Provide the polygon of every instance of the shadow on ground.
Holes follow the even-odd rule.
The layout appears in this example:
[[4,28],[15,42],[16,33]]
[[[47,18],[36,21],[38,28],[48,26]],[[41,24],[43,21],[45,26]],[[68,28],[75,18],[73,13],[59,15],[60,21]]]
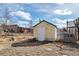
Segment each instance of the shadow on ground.
[[[38,42],[37,40],[33,39],[31,40],[29,39],[29,40],[20,41],[20,42],[14,43],[11,45],[13,47],[39,46],[39,45],[48,44],[48,43],[52,43],[57,45],[58,44],[58,45],[61,45],[61,46],[64,45],[70,47],[70,48],[76,48],[76,49],[79,49],[79,43],[76,42],[73,42],[74,43],[70,42],[71,43],[63,42],[63,43],[60,42],[50,42],[50,41],[49,42],[48,41],[44,41],[44,42]],[[61,45],[62,44],[62,45]]]
[[42,42],[38,42],[37,40],[31,40],[27,41],[29,40],[23,40],[25,41],[16,42],[18,43],[14,43],[10,46],[15,47],[20,47],[33,46],[37,46],[45,44],[51,43],[53,42],[48,41],[50,42],[46,41]]

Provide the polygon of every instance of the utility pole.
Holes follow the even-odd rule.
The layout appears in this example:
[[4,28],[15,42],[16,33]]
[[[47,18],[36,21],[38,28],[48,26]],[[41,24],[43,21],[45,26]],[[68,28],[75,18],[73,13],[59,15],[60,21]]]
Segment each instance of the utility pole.
[[79,16],[77,20],[77,24],[78,36],[78,41],[79,39]]
[[41,19],[39,17],[39,22],[41,22]]
[[30,20],[30,28],[32,28],[32,20]]
[[77,35],[74,35],[78,38],[75,39],[79,40],[79,16],[75,21],[75,29],[76,27],[75,31],[76,33],[75,34]]
[[10,17],[9,16],[9,11],[7,7],[5,9],[5,16],[4,14],[5,21],[5,25],[7,25]]
[[68,20],[67,23],[67,30],[69,33],[68,28]]

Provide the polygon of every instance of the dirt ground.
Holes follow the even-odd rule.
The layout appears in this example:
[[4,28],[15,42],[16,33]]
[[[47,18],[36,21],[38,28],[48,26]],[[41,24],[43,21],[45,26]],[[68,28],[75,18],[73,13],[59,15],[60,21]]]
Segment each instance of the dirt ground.
[[75,43],[68,43],[54,42],[27,42],[27,40],[23,40],[25,41],[15,42],[17,43],[11,42],[1,43],[0,48],[0,56],[79,56],[79,42]]
[[[35,42],[31,41],[28,41],[28,37],[29,39],[33,37],[31,36],[27,36],[29,37],[24,36],[10,36],[8,37],[0,36],[0,56],[79,56],[79,41],[78,41],[74,43],[69,43],[55,42],[41,42],[33,41]],[[14,37],[15,40],[13,41],[11,41],[12,37]]]

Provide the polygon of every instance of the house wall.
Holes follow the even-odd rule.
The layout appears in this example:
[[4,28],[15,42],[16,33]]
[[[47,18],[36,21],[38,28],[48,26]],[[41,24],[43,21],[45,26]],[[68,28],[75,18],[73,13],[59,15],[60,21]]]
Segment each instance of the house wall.
[[[79,37],[79,35],[78,35],[78,27],[77,26],[79,26],[77,25],[76,20],[73,21],[69,21],[67,22],[67,29],[69,33],[74,34],[76,40],[79,40],[78,38]],[[77,25],[77,26],[76,25]]]
[[41,23],[35,27],[34,28],[34,35],[37,39],[38,35],[38,29],[41,27],[45,27],[45,36],[46,40],[50,40],[51,41],[56,40],[57,34],[57,29],[56,31],[57,28],[56,27],[49,24],[45,22],[43,22]]

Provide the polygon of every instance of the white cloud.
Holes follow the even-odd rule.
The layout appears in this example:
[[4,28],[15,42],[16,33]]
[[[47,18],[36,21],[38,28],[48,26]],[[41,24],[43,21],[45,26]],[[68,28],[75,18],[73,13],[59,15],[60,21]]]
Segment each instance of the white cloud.
[[15,15],[20,17],[25,20],[33,20],[31,18],[31,14],[29,13],[27,13],[23,11],[17,11],[15,12],[11,12],[10,15],[14,16]]
[[29,28],[30,27],[29,22],[22,21],[18,21],[18,25],[22,27],[28,27]]
[[73,21],[75,19],[64,19],[64,20],[57,18],[53,18],[52,20],[53,24],[54,24],[59,28],[67,27],[65,26],[67,25],[66,22],[69,21]]
[[72,13],[73,12],[67,9],[56,9],[58,10],[54,10],[54,14],[55,13],[59,15],[71,15]]
[[67,27],[66,26],[66,20],[62,20],[57,18],[53,18],[55,19],[52,19],[53,23],[59,28]]
[[76,19],[68,19],[68,21],[74,21]]
[[41,18],[36,18],[33,22],[33,26],[39,23],[39,19]]

